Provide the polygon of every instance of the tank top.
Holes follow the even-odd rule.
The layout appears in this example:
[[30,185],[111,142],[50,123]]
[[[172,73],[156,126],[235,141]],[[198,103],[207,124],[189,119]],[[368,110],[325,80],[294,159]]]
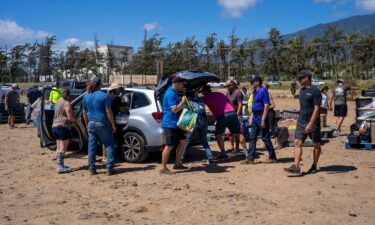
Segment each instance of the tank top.
[[61,98],[56,102],[55,107],[54,117],[52,127],[63,127],[69,129],[70,129],[71,126],[64,106],[67,101]]

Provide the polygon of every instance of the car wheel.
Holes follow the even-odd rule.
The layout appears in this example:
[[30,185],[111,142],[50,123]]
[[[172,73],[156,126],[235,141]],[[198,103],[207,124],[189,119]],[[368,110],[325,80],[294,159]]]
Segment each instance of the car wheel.
[[123,143],[123,148],[125,160],[128,162],[135,163],[144,161],[147,157],[149,153],[145,148],[144,144],[145,142],[142,136],[137,133],[133,132],[128,132],[124,134]]

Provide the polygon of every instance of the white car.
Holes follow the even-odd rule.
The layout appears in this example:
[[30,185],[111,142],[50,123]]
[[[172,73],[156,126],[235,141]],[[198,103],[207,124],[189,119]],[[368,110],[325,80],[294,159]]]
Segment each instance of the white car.
[[316,86],[324,85],[327,83],[318,80],[316,79],[312,79],[312,84]]
[[225,82],[209,82],[211,83],[206,83],[211,87],[216,87],[223,88],[227,85],[226,84]]

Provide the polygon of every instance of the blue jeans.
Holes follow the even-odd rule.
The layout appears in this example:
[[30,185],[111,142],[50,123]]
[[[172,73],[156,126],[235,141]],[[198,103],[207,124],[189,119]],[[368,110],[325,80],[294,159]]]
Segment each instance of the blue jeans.
[[248,153],[248,158],[249,160],[253,160],[255,159],[257,138],[260,134],[263,141],[269,153],[269,159],[276,159],[276,154],[271,141],[271,135],[270,130],[268,125],[268,121],[266,121],[266,126],[265,128],[261,128],[261,123],[259,122],[254,122],[251,124],[250,137],[250,143]]
[[107,157],[106,166],[107,169],[113,169],[114,165],[114,155],[115,151],[114,146],[114,140],[112,132],[112,129],[109,123],[110,122],[95,122],[91,121],[88,125],[88,133],[89,137],[88,146],[88,158],[89,170],[95,170],[96,153],[98,145],[98,143],[99,139],[101,143],[105,146],[106,150]]
[[199,136],[201,141],[202,145],[204,148],[208,160],[213,159],[213,155],[207,140],[207,123],[205,123],[200,126],[195,128],[193,132],[191,133],[187,133],[186,136],[186,143],[183,150],[182,158],[185,158],[186,155],[189,150],[190,150],[190,146],[192,145],[192,140],[194,136],[194,134],[198,133]]

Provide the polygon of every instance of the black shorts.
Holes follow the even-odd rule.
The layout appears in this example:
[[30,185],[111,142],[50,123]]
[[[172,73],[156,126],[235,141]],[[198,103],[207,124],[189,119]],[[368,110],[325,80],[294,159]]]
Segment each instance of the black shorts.
[[166,146],[174,146],[178,145],[179,141],[181,140],[185,140],[186,138],[185,136],[186,132],[178,128],[164,128],[164,131],[166,139]]
[[295,133],[295,139],[302,140],[303,144],[308,136],[312,139],[313,143],[320,143],[321,139],[321,132],[320,134],[321,129],[320,124],[316,124],[314,125],[311,133],[307,134],[305,131],[305,126],[302,126],[297,124],[297,127]]
[[71,131],[72,130],[62,127],[54,127],[52,128],[53,134],[56,140],[63,141],[71,139],[72,136]]
[[346,117],[347,115],[347,105],[335,105],[334,108],[334,116],[337,117]]
[[9,106],[7,111],[8,113],[8,115],[13,116],[17,115],[16,114],[16,107],[14,106]]

